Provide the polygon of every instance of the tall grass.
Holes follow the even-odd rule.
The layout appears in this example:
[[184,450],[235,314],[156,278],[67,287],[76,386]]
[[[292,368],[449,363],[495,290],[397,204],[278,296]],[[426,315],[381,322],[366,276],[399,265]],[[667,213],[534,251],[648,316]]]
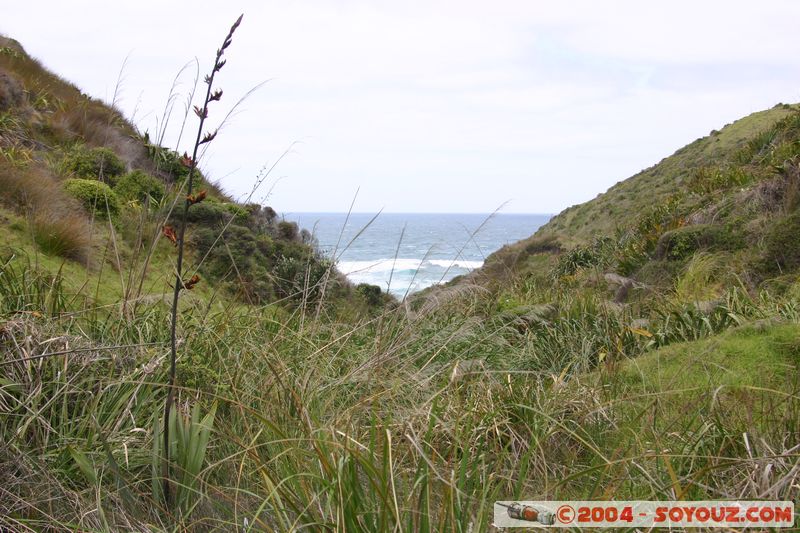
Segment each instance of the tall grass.
[[64,193],[63,189],[45,169],[38,167],[21,169],[9,164],[0,157],[0,186],[4,191],[4,203],[15,208],[21,208],[29,219],[33,239],[43,252],[87,263],[90,255],[90,237],[91,231],[89,221],[82,215],[80,206]]
[[[33,266],[15,259],[0,278],[18,280],[0,287],[4,313],[0,398],[0,470],[6,472],[1,525],[20,531],[46,527],[89,530],[201,530],[488,531],[492,501],[505,498],[795,498],[800,458],[791,438],[800,428],[795,416],[800,402],[796,372],[776,366],[764,380],[738,369],[731,375],[719,369],[738,360],[723,353],[708,366],[707,345],[665,355],[657,366],[646,353],[649,339],[629,330],[625,316],[605,311],[589,300],[578,300],[520,330],[513,320],[481,315],[488,294],[461,292],[440,307],[387,310],[383,317],[342,323],[323,314],[313,329],[303,326],[299,315],[275,306],[207,305],[200,300],[184,301],[179,329],[180,408],[171,412],[171,472],[176,501],[167,507],[162,499],[160,408],[167,396],[168,304],[142,304],[129,320],[66,308],[72,299],[58,283],[23,281],[35,278]],[[735,354],[742,342],[759,344],[772,360],[790,362],[800,348],[797,325],[784,327],[762,341],[743,332],[724,337]],[[776,300],[753,300],[739,294],[725,305],[743,317],[777,317]]]

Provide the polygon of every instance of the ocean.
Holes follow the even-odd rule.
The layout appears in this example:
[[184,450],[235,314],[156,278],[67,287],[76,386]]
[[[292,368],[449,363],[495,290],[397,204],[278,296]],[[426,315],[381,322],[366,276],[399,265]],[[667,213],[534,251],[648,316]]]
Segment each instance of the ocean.
[[399,297],[451,279],[481,266],[488,255],[505,245],[528,237],[549,220],[552,215],[536,214],[420,214],[382,213],[370,223],[375,214],[355,213],[319,213],[288,213],[283,216],[312,232],[322,253],[336,260],[338,269],[353,282],[374,284]]

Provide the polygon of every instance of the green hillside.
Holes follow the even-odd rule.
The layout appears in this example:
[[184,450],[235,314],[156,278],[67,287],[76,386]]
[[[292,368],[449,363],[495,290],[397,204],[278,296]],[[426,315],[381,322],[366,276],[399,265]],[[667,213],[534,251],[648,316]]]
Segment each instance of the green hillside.
[[[0,188],[0,235],[6,246],[0,253],[5,257],[27,255],[40,267],[63,273],[68,288],[94,287],[91,299],[100,305],[121,299],[136,301],[150,294],[171,293],[174,251],[167,232],[178,227],[189,169],[183,156],[151,139],[161,139],[163,132],[139,132],[122,114],[46,70],[15,41],[0,36]],[[283,219],[269,206],[236,203],[216,184],[199,174],[194,188],[206,197],[190,210],[187,238],[190,268],[206,280],[197,288],[210,294],[219,291],[243,303],[264,304],[277,301],[294,302],[313,298],[322,290],[340,299],[358,299],[347,282],[314,248],[310,233]]]
[[684,147],[655,165],[615,185],[591,201],[568,208],[557,215],[537,233],[541,236],[558,236],[567,245],[584,244],[599,236],[612,235],[616,229],[625,227],[629,222],[632,213],[638,213],[652,206],[663,202],[677,191],[684,187],[695,171],[700,168],[724,165],[734,159],[743,147],[758,134],[769,130],[775,123],[791,114],[792,110],[789,106],[779,105],[772,109],[754,113],[716,130]]
[[698,253],[704,253],[717,269],[727,270],[751,291],[768,284],[790,285],[799,265],[796,241],[788,236],[797,229],[800,146],[800,114],[796,107],[780,104],[769,110],[755,113],[693,142],[655,165],[617,184],[593,200],[564,210],[528,239],[505,247],[489,257],[484,268],[468,278],[485,282],[548,274],[558,277],[573,276],[588,269],[625,276],[644,284],[668,287]]

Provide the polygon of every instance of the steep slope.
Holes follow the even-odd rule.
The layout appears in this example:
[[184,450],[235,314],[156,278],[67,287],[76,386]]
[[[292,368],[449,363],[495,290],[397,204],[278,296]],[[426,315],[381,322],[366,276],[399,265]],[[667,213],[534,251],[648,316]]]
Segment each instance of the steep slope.
[[626,227],[629,223],[631,214],[639,213],[651,206],[661,204],[671,195],[683,188],[696,170],[704,167],[719,166],[731,161],[748,142],[759,134],[770,129],[777,122],[792,113],[792,107],[779,105],[771,109],[754,113],[692,142],[658,163],[615,185],[591,201],[565,209],[540,229],[537,235],[543,237],[552,235],[557,237],[566,245],[586,244],[596,237],[613,235],[615,229]]
[[786,232],[796,229],[800,143],[800,115],[796,106],[779,104],[772,109],[753,114],[695,141],[653,166],[617,184],[593,200],[564,210],[530,238],[501,249],[490,257],[482,270],[468,278],[486,283],[528,274],[574,275],[583,268],[595,267],[656,284],[673,280],[674,276],[696,252],[708,252],[716,256],[718,266],[730,268],[753,288],[769,279],[794,272],[797,268],[795,243],[786,241]]
[[[143,298],[147,293],[162,294],[170,291],[173,252],[167,237],[183,202],[182,192],[188,172],[185,158],[138,131],[119,111],[82,93],[79,89],[48,71],[16,41],[0,36],[0,209],[0,236],[6,244],[2,257],[29,255],[41,267],[70,274],[66,282],[76,288],[95,287],[94,299],[100,302]],[[188,237],[191,273],[200,273],[210,294],[220,289],[245,303],[262,304],[277,301],[296,302],[312,300],[323,291],[334,297],[350,298],[351,286],[315,249],[310,234],[278,216],[274,209],[256,204],[238,204],[201,173],[195,190],[206,190],[205,199],[190,210]]]

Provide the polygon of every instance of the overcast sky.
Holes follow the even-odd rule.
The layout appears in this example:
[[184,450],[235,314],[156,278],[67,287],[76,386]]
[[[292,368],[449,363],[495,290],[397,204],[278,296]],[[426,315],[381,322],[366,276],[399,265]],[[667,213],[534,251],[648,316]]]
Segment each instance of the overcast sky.
[[[143,130],[157,130],[172,81],[183,65],[196,59],[206,73],[221,39],[240,12],[246,14],[219,78],[224,100],[212,110],[211,120],[217,120],[251,87],[267,79],[271,81],[249,98],[207,153],[202,167],[236,197],[248,193],[261,166],[272,163],[294,142],[293,152],[276,167],[270,204],[280,211],[346,211],[359,188],[355,211],[424,212],[490,212],[508,200],[504,212],[552,213],[590,198],[708,132],[749,113],[800,98],[800,2],[761,1],[579,2],[502,1],[404,2],[295,1],[73,2],[15,2],[0,15],[0,32],[15,38],[46,66],[92,95],[111,101],[121,64],[128,57],[118,106]],[[186,95],[196,72],[192,65],[181,78],[180,93]],[[177,109],[168,138],[173,144],[181,110]]]

